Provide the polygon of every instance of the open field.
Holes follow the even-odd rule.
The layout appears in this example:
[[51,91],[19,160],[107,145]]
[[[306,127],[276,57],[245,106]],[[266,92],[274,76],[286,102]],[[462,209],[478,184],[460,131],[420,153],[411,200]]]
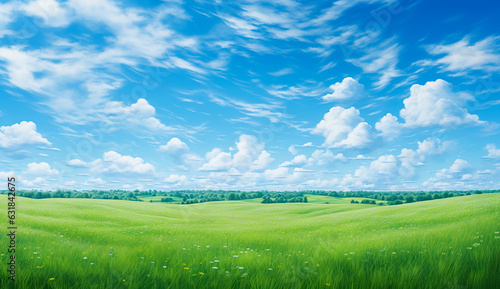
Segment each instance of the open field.
[[[263,204],[246,201],[216,202],[187,205],[172,205],[160,203],[83,199],[17,199],[17,288],[494,288],[500,281],[500,194],[483,194],[414,203],[397,206],[382,206],[349,204],[350,198],[334,203],[331,197],[311,196],[309,203]],[[2,248],[1,263],[7,263],[7,234],[0,234]],[[0,270],[0,288],[8,288],[7,271]],[[1,195],[0,200],[6,205],[6,195]]]

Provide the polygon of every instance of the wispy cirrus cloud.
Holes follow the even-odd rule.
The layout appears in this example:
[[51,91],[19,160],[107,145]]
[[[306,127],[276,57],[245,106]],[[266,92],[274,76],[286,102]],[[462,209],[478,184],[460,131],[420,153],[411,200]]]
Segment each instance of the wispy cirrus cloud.
[[471,44],[471,37],[469,34],[457,42],[449,44],[438,44],[425,46],[428,53],[437,57],[441,56],[441,58],[419,61],[415,63],[422,66],[435,66],[441,68],[442,71],[460,73],[462,74],[468,71],[473,70],[496,71],[500,70],[500,54],[498,50],[500,46],[500,37],[491,36]]

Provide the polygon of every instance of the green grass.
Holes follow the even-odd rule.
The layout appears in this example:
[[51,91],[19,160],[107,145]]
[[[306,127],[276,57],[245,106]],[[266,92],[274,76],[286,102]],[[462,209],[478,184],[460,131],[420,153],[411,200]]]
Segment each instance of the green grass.
[[[162,203],[77,199],[33,199],[17,198],[17,288],[293,288],[493,288],[500,283],[500,194],[484,194],[393,206],[349,204],[350,200],[318,196],[310,196],[310,203],[262,204],[245,201],[218,202],[187,205],[170,205]],[[4,265],[8,259],[6,234],[0,234],[0,244],[5,248],[0,260]],[[2,268],[0,275],[0,288],[8,288],[7,271]],[[6,196],[0,196],[1,200],[6,210]],[[5,227],[7,219],[3,217]]]

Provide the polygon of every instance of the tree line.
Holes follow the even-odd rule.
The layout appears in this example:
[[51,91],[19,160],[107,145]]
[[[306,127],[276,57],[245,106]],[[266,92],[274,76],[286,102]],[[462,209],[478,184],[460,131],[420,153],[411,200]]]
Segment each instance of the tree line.
[[[17,191],[17,196],[37,199],[58,198],[110,199],[117,200],[142,201],[142,198],[160,196],[159,202],[186,204],[191,204],[218,201],[233,201],[249,199],[261,199],[261,203],[265,204],[276,203],[308,203],[306,195],[317,195],[344,198],[360,198],[371,199],[361,201],[362,204],[381,204],[396,205],[407,203],[418,202],[473,194],[494,193],[500,192],[500,190],[478,190],[456,191],[334,191],[314,190],[292,191],[241,191],[237,190],[233,191],[215,190],[179,190],[173,191],[151,190],[136,190],[132,191],[122,190],[87,190],[83,191],[71,190],[41,191],[42,190],[21,190]],[[8,194],[6,190],[1,194]],[[357,203],[353,199],[351,203]]]

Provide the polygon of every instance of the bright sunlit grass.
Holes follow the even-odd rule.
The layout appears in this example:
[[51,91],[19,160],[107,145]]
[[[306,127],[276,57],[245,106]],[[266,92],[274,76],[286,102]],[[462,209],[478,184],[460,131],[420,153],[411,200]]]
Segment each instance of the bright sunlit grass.
[[[485,194],[422,202],[397,206],[381,206],[349,204],[350,199],[339,199],[338,203],[311,197],[311,203],[263,204],[242,201],[205,203],[190,205],[172,205],[160,203],[77,199],[18,199],[17,288],[492,288],[500,282],[500,194]],[[7,271],[1,271],[0,288],[7,288]],[[3,233],[0,238],[6,249],[7,239]],[[1,262],[7,262],[7,254],[2,254]],[[5,195],[0,198],[5,203]]]

